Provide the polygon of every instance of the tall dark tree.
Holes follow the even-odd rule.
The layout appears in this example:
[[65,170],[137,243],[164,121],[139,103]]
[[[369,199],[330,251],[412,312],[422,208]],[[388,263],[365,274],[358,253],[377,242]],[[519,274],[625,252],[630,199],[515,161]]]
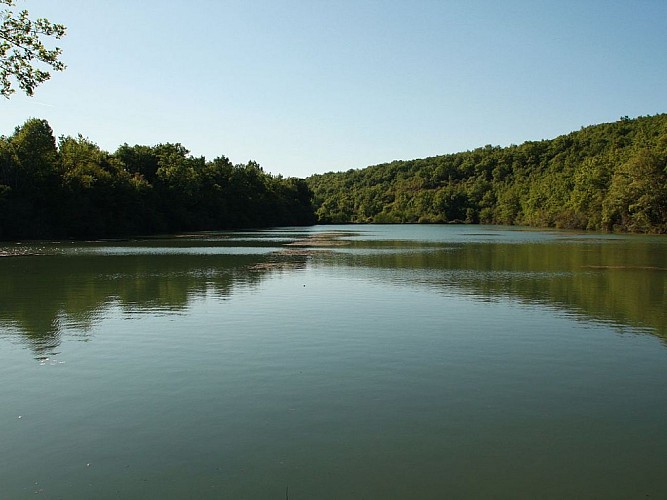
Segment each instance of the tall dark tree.
[[30,119],[22,126],[16,128],[14,134],[6,140],[1,161],[4,165],[2,169],[3,182],[10,190],[10,203],[4,216],[5,231],[16,234],[20,237],[49,237],[53,235],[54,220],[56,216],[60,191],[58,157],[55,138],[51,128],[46,120]]

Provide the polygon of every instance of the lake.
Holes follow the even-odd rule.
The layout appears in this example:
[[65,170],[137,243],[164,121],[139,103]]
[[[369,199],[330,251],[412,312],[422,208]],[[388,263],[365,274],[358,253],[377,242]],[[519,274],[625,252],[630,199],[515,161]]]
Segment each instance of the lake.
[[508,227],[449,225],[352,225],[193,234],[131,241],[1,244],[0,277],[0,498],[231,498],[235,499],[450,498],[667,498],[667,237],[528,230]]

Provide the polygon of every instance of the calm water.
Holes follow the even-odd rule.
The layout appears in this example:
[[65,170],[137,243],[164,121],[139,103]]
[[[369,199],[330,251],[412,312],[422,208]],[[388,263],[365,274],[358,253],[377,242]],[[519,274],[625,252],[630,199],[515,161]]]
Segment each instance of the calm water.
[[267,231],[214,233],[144,241],[3,245],[1,251],[22,256],[0,257],[0,498],[204,498],[264,499],[423,498],[667,498],[667,238],[530,231],[484,226],[331,226]]

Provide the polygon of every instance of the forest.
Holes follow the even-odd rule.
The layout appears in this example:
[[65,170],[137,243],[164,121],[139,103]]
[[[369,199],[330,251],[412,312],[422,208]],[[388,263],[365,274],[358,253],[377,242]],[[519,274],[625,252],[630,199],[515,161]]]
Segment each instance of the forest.
[[209,162],[203,157],[193,157],[183,145],[168,143],[149,146],[123,144],[113,153],[108,153],[83,136],[55,138],[47,120],[31,119],[19,126],[10,137],[0,136],[0,240],[70,238],[74,239],[119,237],[190,231],[293,225],[309,225],[315,223],[312,201],[312,193],[303,179],[269,175],[256,162],[234,165],[223,155]]
[[632,118],[623,117],[615,122],[591,126],[551,140],[532,141],[507,147],[487,146],[470,151],[409,161],[397,161],[344,172],[314,175],[306,179],[315,196],[314,203],[318,220],[322,223],[480,223],[648,233],[667,233],[667,114]]
[[667,233],[667,113],[591,126],[550,140],[532,141],[506,147],[488,146],[464,152],[414,160],[387,163],[356,170],[313,175],[307,179],[285,178],[267,173],[255,162],[234,165],[223,155],[211,161],[191,155],[179,142],[150,146],[122,144],[114,153],[106,152],[84,136],[55,138],[47,120],[29,119],[10,136],[0,136],[0,240],[109,238],[194,231],[296,225],[354,223],[485,223],[609,231]]

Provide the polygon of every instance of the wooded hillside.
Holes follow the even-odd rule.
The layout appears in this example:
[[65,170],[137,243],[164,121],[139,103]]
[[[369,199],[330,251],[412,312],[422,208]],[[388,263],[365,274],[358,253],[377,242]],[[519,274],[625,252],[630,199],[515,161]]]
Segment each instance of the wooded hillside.
[[470,151],[416,160],[393,162],[345,172],[314,175],[306,180],[315,194],[316,213],[321,223],[435,223],[456,222],[528,225],[532,226],[659,233],[667,233],[667,114],[632,119],[622,118],[617,122],[591,126],[551,140],[533,141],[507,147],[488,146]]

